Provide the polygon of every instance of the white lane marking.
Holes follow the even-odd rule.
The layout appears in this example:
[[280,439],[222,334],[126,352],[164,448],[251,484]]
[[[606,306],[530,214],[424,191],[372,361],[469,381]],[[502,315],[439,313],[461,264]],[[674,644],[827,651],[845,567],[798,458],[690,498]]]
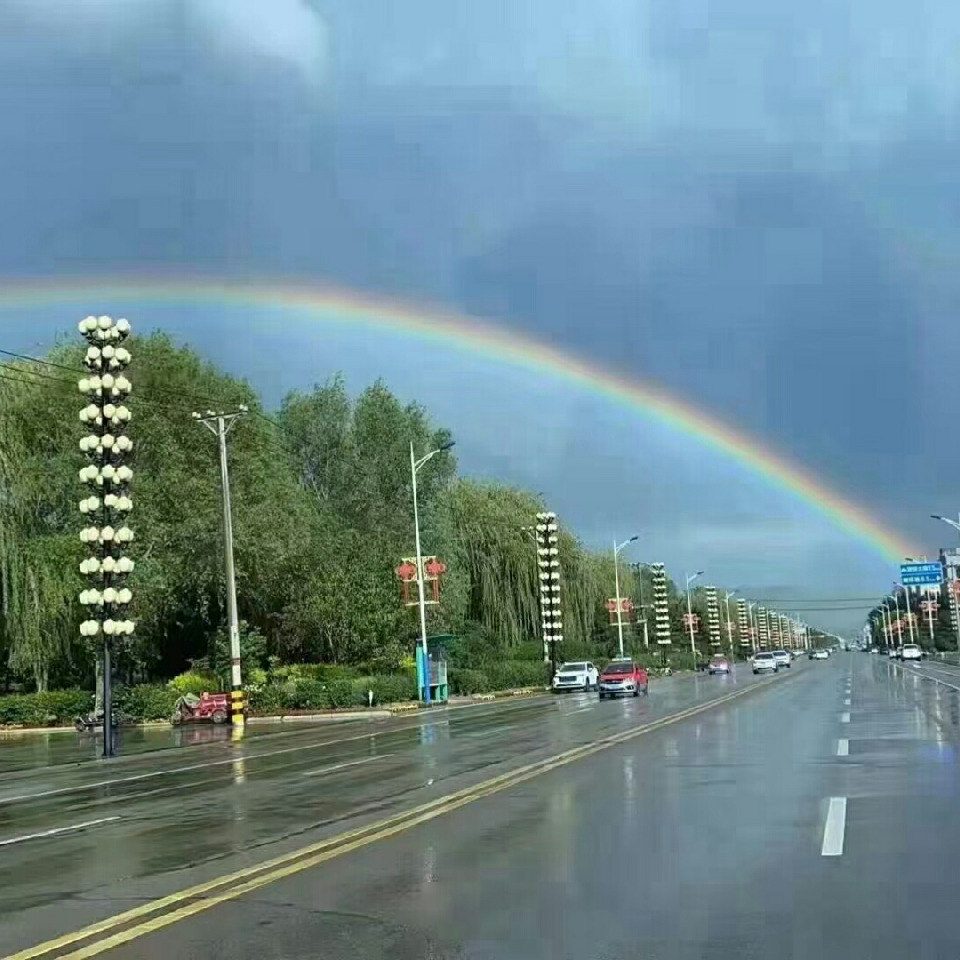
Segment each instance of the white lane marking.
[[850,712],[843,712],[840,716],[840,723],[850,723]]
[[844,705],[846,706],[850,706],[851,704],[851,698],[847,697],[844,701]]
[[26,841],[53,836],[76,831],[106,823],[123,819],[119,816],[112,816],[52,829],[32,834],[1,840],[0,841],[0,846],[10,845]]
[[323,767],[310,771],[304,772],[303,776],[316,776],[321,774],[328,773],[384,759],[394,754],[382,754],[376,756],[363,758],[358,760],[339,763]]
[[839,757],[848,756],[849,752],[849,740],[841,738],[837,742],[837,750],[836,755]]
[[822,844],[821,856],[839,856],[843,854],[847,797],[830,797]]

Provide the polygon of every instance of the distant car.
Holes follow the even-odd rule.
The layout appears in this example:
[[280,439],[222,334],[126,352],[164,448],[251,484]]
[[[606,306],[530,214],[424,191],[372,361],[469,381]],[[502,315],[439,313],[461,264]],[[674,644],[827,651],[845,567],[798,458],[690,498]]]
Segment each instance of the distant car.
[[795,660],[799,658],[800,654],[798,650],[791,649],[789,652],[791,660]]
[[904,662],[911,661],[920,661],[922,658],[922,651],[918,644],[903,644],[901,658]]
[[887,652],[888,658],[893,659],[900,659],[900,652],[899,648],[890,647]]
[[720,674],[729,674],[730,670],[730,664],[727,658],[721,655],[717,655],[712,657],[709,662],[707,668],[709,675]]
[[767,652],[759,652],[754,655],[752,662],[752,669],[754,674],[758,674],[762,672],[770,672],[774,673],[778,672],[779,667],[773,653]]
[[871,647],[869,652],[872,654],[877,654],[880,652],[878,647],[874,646],[872,647]]
[[554,691],[579,690],[592,690],[597,688],[599,677],[599,670],[590,662],[577,661],[565,663],[560,666],[553,678],[552,687]]
[[792,665],[791,657],[787,651],[781,649],[773,651],[773,656],[779,667],[783,667],[790,668]]
[[641,692],[646,695],[648,691],[648,674],[645,668],[638,665],[630,659],[617,659],[606,665],[600,673],[599,682],[599,700],[608,697],[614,698],[621,695],[639,696]]
[[811,650],[808,656],[809,660],[824,660],[828,659],[828,654],[826,650],[818,648]]

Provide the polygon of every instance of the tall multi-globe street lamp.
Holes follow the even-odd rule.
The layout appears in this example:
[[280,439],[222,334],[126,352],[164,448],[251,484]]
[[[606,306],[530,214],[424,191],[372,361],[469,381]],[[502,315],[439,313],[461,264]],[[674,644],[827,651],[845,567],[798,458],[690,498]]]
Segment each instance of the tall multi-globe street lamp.
[[544,662],[548,665],[549,679],[556,671],[558,645],[563,643],[560,587],[559,534],[556,514],[550,510],[536,513],[535,538],[537,549],[537,568],[541,622],[541,631]]
[[424,679],[423,697],[425,704],[430,705],[430,684],[429,661],[425,613],[424,568],[421,550],[418,507],[417,474],[426,463],[435,456],[450,449],[455,445],[455,441],[450,441],[431,451],[419,459],[415,458],[413,441],[410,441],[410,459],[415,535],[415,541],[419,613],[421,633],[420,640],[423,661]]
[[702,576],[704,571],[698,571],[694,573],[686,576],[686,591],[688,622],[691,650],[694,656],[694,667],[696,667],[696,651],[691,599],[691,593],[690,586],[698,577]]
[[617,612],[618,641],[619,655],[622,659],[624,655],[623,632],[621,602],[619,586],[618,557],[620,552],[629,544],[638,540],[639,536],[635,535],[618,544],[616,540],[613,541],[613,551],[615,571],[615,597]]
[[78,503],[81,515],[91,523],[80,530],[80,540],[89,547],[90,555],[81,562],[80,570],[88,579],[89,586],[80,593],[80,602],[88,611],[80,626],[81,635],[88,638],[102,637],[103,693],[103,755],[110,758],[114,753],[112,722],[112,673],[111,658],[113,639],[132,635],[136,625],[126,616],[133,594],[124,582],[135,566],[124,550],[135,536],[126,521],[133,505],[128,491],[133,472],[125,462],[134,445],[125,432],[132,416],[125,402],[132,387],[124,372],[132,357],[123,344],[131,332],[128,320],[88,316],[77,325],[88,344],[83,361],[89,374],[78,381],[79,391],[89,400],[78,416],[89,432],[78,443],[91,462],[79,471],[80,481],[88,486],[89,494]]

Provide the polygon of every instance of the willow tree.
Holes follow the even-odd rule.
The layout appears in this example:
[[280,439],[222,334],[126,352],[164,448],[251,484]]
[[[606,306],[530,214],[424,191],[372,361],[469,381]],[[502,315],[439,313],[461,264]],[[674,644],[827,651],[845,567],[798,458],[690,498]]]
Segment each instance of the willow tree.
[[496,484],[461,479],[449,489],[448,507],[452,521],[453,554],[468,580],[465,616],[497,635],[507,647],[538,636],[539,608],[537,549],[533,534],[536,513],[544,508],[538,498],[529,493]]
[[0,381],[0,605],[0,646],[13,672],[32,679],[38,691],[46,689],[54,669],[65,664],[82,649],[76,628],[80,546],[70,522],[76,513],[71,492],[74,476],[65,457],[76,447],[76,385],[71,377],[38,378],[26,364],[5,364]]

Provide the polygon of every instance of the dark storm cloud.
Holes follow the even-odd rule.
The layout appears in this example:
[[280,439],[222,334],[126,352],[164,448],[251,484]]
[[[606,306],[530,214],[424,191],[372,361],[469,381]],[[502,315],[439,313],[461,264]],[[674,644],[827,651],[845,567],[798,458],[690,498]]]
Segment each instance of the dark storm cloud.
[[9,275],[149,269],[310,277],[436,300],[502,319],[635,375],[651,377],[746,428],[894,517],[908,531],[935,538],[922,518],[932,509],[950,510],[960,449],[942,440],[952,426],[954,359],[960,339],[953,315],[960,248],[954,235],[958,151],[953,125],[960,89],[954,56],[960,13],[947,1],[925,5],[923,17],[891,0],[795,4],[780,0],[570,0],[566,3],[322,2],[142,3],[101,0],[80,7],[47,0],[15,0],[0,13],[0,148],[5,159],[0,186],[0,270]]

